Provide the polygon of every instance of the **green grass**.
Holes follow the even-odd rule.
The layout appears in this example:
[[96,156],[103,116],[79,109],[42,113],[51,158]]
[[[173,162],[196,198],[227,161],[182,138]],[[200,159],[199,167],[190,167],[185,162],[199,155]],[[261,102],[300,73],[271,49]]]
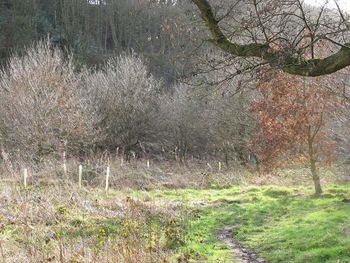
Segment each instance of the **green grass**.
[[[234,262],[234,256],[229,248],[217,239],[217,232],[226,226],[234,226],[234,237],[244,245],[255,250],[271,262],[303,262],[307,263],[332,262],[350,262],[350,185],[333,185],[325,188],[324,194],[318,198],[312,196],[313,188],[301,186],[295,187],[261,186],[235,187],[224,189],[196,189],[140,191],[111,191],[107,194],[102,190],[91,188],[75,196],[77,201],[72,201],[68,194],[63,195],[49,187],[20,192],[28,201],[22,202],[20,198],[9,199],[0,212],[0,222],[6,222],[0,233],[0,237],[7,251],[11,251],[10,245],[15,241],[19,244],[12,251],[17,250],[24,241],[44,243],[47,230],[60,231],[64,239],[79,244],[79,239],[92,244],[92,248],[101,243],[101,250],[107,241],[112,242],[118,236],[122,236],[125,231],[134,231],[130,245],[135,240],[158,238],[164,255],[169,256],[175,263],[180,255],[190,255],[191,262]],[[22,231],[28,231],[27,238],[22,239]],[[34,217],[28,217],[31,211],[38,211]],[[13,222],[7,219],[12,217],[21,219]],[[32,228],[28,228],[23,223],[25,219]],[[126,200],[130,197],[133,201],[128,205]],[[39,196],[44,204],[37,203]],[[125,219],[130,221],[126,226]]]
[[232,257],[228,248],[217,240],[216,233],[219,229],[227,225],[235,226],[235,238],[245,245],[254,249],[271,262],[350,262],[350,205],[347,201],[350,197],[350,186],[333,186],[326,188],[324,196],[318,198],[312,197],[312,189],[305,188],[269,187],[250,187],[244,188],[234,187],[230,189],[218,190],[197,190],[159,191],[152,193],[156,196],[176,200],[186,200],[194,209],[190,220],[191,224],[185,249],[191,254],[193,259],[204,259],[209,262],[214,262],[218,259],[227,259],[227,262],[232,262]]

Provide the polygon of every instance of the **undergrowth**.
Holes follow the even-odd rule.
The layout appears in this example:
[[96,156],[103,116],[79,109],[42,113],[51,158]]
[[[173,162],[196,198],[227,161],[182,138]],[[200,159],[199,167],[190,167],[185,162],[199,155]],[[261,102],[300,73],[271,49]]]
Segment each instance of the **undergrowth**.
[[[107,192],[103,191],[103,171],[96,175],[95,183],[84,181],[82,190],[78,191],[75,180],[65,180],[62,176],[55,180],[45,179],[43,173],[30,177],[28,189],[24,189],[20,179],[4,180],[0,183],[0,262],[124,262],[128,263],[145,262],[234,262],[235,258],[228,246],[218,240],[217,232],[228,225],[234,228],[233,238],[244,246],[253,249],[271,262],[350,262],[350,185],[326,184],[324,195],[318,198],[314,197],[312,185],[299,182],[299,186],[290,186],[262,185],[252,174],[235,181],[241,186],[232,186],[233,181],[229,182],[229,173],[200,169],[194,170],[192,180],[186,188],[180,186],[185,183],[183,178],[179,185],[176,177],[166,165],[149,168],[140,163],[119,166],[112,164],[111,189]],[[148,187],[144,189],[134,185],[134,177],[146,175],[156,177],[152,179],[158,182],[157,177],[171,177],[156,185],[147,180]],[[122,184],[124,176],[128,176],[130,184],[116,186],[116,182]],[[68,176],[76,176],[71,163]],[[181,167],[186,175],[191,171]],[[195,175],[201,175],[196,180]]]

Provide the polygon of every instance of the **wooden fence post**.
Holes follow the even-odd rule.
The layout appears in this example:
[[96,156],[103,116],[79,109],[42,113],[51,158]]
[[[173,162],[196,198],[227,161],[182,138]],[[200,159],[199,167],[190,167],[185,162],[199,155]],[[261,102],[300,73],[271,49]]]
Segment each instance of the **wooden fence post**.
[[82,175],[83,169],[82,165],[79,165],[79,172],[78,177],[79,175],[78,182],[78,190],[80,191],[82,188]]
[[66,153],[64,150],[62,155],[63,163],[63,170],[66,177],[67,177],[67,168],[66,157]]
[[24,170],[24,188],[27,189],[27,180],[28,172],[26,168]]
[[105,189],[106,193],[107,192],[109,187],[109,181],[110,171],[110,167],[108,166],[106,170],[106,176]]

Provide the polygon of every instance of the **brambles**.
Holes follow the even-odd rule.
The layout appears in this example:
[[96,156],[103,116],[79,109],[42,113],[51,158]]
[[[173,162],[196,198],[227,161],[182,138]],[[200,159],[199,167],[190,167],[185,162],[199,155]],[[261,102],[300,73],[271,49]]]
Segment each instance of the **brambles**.
[[165,230],[165,234],[167,241],[169,247],[174,247],[185,244],[184,229],[185,229],[183,223],[181,222],[181,218],[175,218],[170,218],[166,223]]

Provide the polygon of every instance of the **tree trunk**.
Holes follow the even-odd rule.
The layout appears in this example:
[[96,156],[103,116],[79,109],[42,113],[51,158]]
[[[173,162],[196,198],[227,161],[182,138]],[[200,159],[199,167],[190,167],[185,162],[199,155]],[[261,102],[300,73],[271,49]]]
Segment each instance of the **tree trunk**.
[[308,137],[308,142],[310,166],[312,177],[314,183],[315,191],[315,195],[318,196],[322,194],[322,190],[320,180],[320,178],[317,172],[316,164],[316,160],[314,150],[314,138],[311,133],[311,128],[309,128]]
[[229,150],[225,149],[225,164],[228,169],[229,167],[229,160],[228,151]]
[[[117,34],[117,30],[115,18],[115,16],[116,15],[108,13],[109,19],[109,23],[111,31],[112,38],[113,42],[113,47],[116,51],[119,47],[119,44]],[[112,12],[113,12],[113,10],[109,11]]]
[[316,162],[314,160],[310,160],[311,168],[312,178],[314,183],[315,191],[315,195],[318,196],[322,194],[322,190],[320,180],[320,178],[317,172],[316,166]]

